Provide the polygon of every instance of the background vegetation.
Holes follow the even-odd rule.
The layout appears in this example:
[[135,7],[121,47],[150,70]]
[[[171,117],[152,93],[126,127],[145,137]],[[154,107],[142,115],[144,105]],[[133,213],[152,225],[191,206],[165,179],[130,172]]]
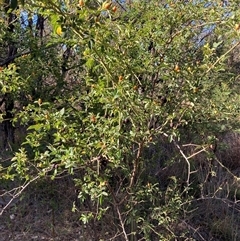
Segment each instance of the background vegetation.
[[1,128],[0,199],[1,231],[5,240],[28,240],[32,239],[67,240],[240,240],[239,202],[239,120],[239,48],[240,24],[239,1],[155,1],[118,1],[70,0],[66,1],[2,0],[0,4],[1,9],[0,50]]

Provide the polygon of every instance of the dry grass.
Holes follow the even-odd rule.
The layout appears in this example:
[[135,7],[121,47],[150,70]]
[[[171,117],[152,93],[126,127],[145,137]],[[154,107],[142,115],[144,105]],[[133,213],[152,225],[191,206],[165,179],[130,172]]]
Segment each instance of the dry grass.
[[73,203],[76,199],[75,187],[71,181],[65,178],[65,179],[53,181],[47,180],[36,183],[25,192],[21,200],[19,200],[17,204],[12,206],[0,217],[0,229],[1,233],[0,237],[0,241],[17,240],[25,241],[32,240],[59,240],[63,241],[78,240],[92,240],[89,236],[85,237],[86,233],[83,226],[80,225],[78,214],[71,211]]
[[222,136],[219,139],[218,149],[216,154],[218,158],[223,164],[225,166],[231,170],[231,171],[235,172],[240,170],[240,135],[239,133],[229,132],[231,133],[226,133]]
[[[214,148],[210,147],[204,151],[190,159],[192,173],[190,177],[191,182],[189,194],[194,196],[188,209],[188,215],[180,221],[181,227],[187,233],[195,240],[200,241],[210,240],[215,241],[236,241],[240,240],[240,185],[239,177],[240,165],[240,134],[231,132],[220,136]],[[180,180],[185,180],[186,172],[186,166],[183,161],[176,159],[171,165],[159,167],[158,174],[160,182],[165,181],[171,176],[175,176]],[[188,157],[202,149],[192,145],[186,145],[187,147],[183,149]],[[166,156],[165,160],[172,158],[176,155],[176,150],[172,147],[165,152]]]

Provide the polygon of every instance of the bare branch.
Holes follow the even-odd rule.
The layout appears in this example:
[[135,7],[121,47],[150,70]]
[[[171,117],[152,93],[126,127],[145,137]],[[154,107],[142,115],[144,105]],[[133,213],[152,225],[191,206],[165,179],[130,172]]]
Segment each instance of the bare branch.
[[[40,178],[40,176],[36,176],[36,177],[29,181],[24,184],[16,189],[14,190],[18,190],[17,191],[8,202],[2,209],[0,212],[0,216],[5,212],[8,207],[12,204],[14,200],[16,200],[29,185],[33,182]],[[5,192],[5,194],[8,194],[12,191],[7,191],[9,192]]]

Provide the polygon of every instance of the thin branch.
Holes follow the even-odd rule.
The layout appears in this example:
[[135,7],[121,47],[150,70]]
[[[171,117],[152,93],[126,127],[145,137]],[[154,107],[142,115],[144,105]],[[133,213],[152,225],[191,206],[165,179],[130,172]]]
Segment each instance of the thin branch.
[[121,2],[117,0],[115,2],[126,12],[127,11],[126,8],[121,4],[123,3],[119,3]]
[[215,61],[209,68],[206,72],[205,74],[208,74],[206,73],[210,72],[210,70],[214,68],[217,63],[218,65],[218,61],[219,62],[228,54],[233,50],[239,45],[240,45],[240,41],[238,42],[232,46],[229,50]]
[[[0,67],[2,67],[10,63],[15,59],[21,57],[25,55],[31,54],[34,51],[25,51],[27,52],[18,53],[12,56],[7,57],[3,62],[0,62]],[[58,44],[51,44],[53,45],[50,45],[46,46],[40,48],[43,50],[47,50],[51,48],[56,46]]]
[[[188,188],[189,186],[190,180],[191,168],[190,163],[187,156],[185,155],[181,148],[175,140],[173,138],[173,142],[174,144],[177,148],[184,159],[186,161],[187,165],[187,177],[186,184]],[[169,137],[169,135],[165,133],[163,133],[164,136]]]
[[[11,194],[12,196],[12,197],[8,202],[2,209],[0,213],[0,216],[5,212],[8,207],[12,204],[14,200],[18,198],[29,185],[33,182],[40,178],[42,174],[45,174],[52,170],[54,167],[55,166],[51,166],[51,167],[43,169],[43,173],[38,173],[40,174],[32,179],[33,180],[27,181],[22,185],[9,191],[6,191],[2,196],[5,194]],[[13,192],[13,194],[10,193]]]
[[194,153],[190,156],[189,155],[188,159],[192,158],[197,155],[201,153],[202,152],[206,151],[206,148],[203,148],[203,149],[199,151]]
[[182,221],[189,229],[193,230],[194,234],[196,233],[201,239],[202,241],[206,241],[206,239],[204,239],[204,238],[200,233],[198,230],[199,229],[196,229],[186,222],[187,221],[182,220]]
[[133,186],[135,178],[136,178],[138,168],[139,160],[140,156],[142,152],[143,144],[144,141],[142,141],[142,142],[137,145],[139,145],[138,148],[137,156],[136,157],[133,164],[133,169],[130,179],[130,183],[128,189],[129,189]]
[[122,218],[118,205],[116,205],[116,207],[119,219],[122,229],[125,240],[126,241],[128,241],[128,237],[126,231],[125,230],[124,223],[122,219]]
[[[19,197],[26,188],[33,182],[40,178],[40,176],[36,176],[36,177],[29,181],[25,184],[17,188],[20,189],[17,193],[13,195],[13,196],[10,200],[2,209],[0,213],[0,216],[4,213],[6,209],[10,206],[15,199]],[[10,192],[5,192],[8,193]]]
[[117,199],[109,183],[107,181],[107,186],[110,191],[111,195],[112,194],[114,205],[116,208],[118,215],[119,220],[121,225],[122,230],[125,240],[126,241],[128,241],[128,236],[125,229],[125,221],[123,221],[121,213],[119,209],[119,206],[122,202],[119,203],[117,200]]

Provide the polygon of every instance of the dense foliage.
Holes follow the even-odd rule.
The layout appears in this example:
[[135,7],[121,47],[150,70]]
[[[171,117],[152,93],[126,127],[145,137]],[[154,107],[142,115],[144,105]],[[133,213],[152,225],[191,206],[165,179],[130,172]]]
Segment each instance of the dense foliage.
[[[228,60],[239,44],[240,24],[239,1],[132,1],[128,3],[119,1],[107,2],[88,0],[84,1],[38,1],[30,0],[20,1],[14,0],[1,2],[0,85],[1,89],[2,121],[6,135],[4,147],[13,150],[14,156],[10,162],[3,163],[1,169],[1,178],[11,180],[20,180],[24,185],[49,176],[53,179],[69,174],[75,182],[80,202],[74,204],[73,210],[78,211],[82,222],[112,222],[112,232],[97,238],[105,240],[111,236],[118,240],[169,240],[185,235],[178,230],[179,217],[183,217],[193,198],[212,194],[203,192],[204,183],[194,182],[199,167],[197,161],[192,158],[204,153],[207,164],[214,154],[216,135],[224,131],[236,129],[239,123],[239,96],[238,75]],[[24,133],[16,140],[13,131],[24,128]],[[176,170],[168,176],[168,168],[178,165]]]

